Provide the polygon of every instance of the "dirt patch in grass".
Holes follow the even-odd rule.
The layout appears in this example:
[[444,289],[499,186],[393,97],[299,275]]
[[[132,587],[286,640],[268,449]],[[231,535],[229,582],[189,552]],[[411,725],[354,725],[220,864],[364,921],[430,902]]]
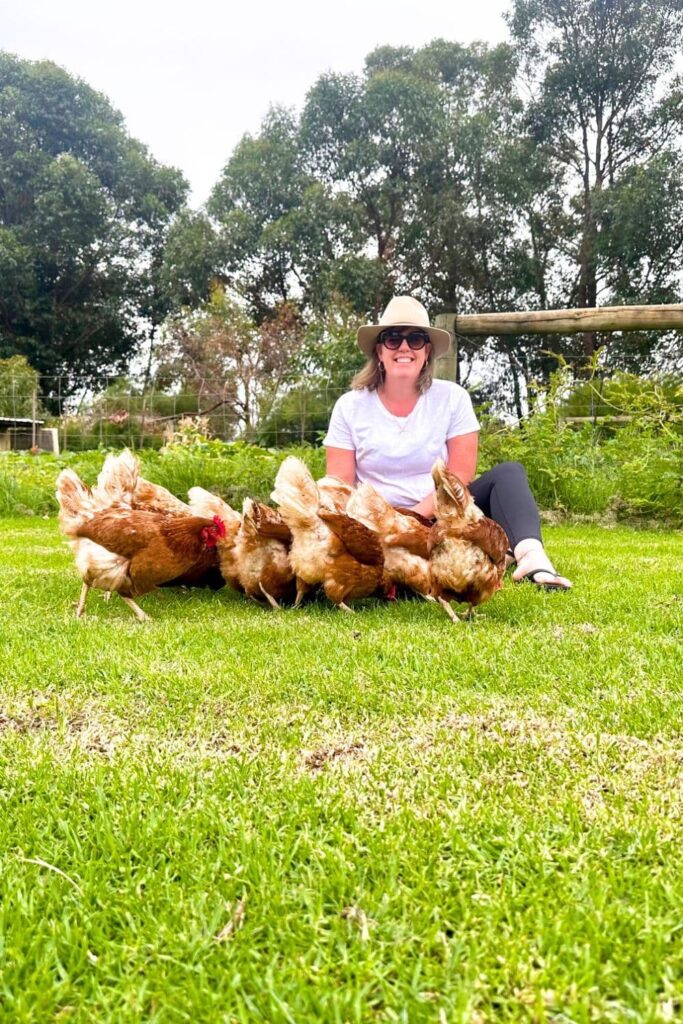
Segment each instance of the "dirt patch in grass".
[[361,741],[354,741],[344,745],[321,747],[304,755],[304,764],[306,768],[313,772],[319,771],[332,762],[337,762],[341,760],[356,759],[363,756],[366,750],[366,744]]

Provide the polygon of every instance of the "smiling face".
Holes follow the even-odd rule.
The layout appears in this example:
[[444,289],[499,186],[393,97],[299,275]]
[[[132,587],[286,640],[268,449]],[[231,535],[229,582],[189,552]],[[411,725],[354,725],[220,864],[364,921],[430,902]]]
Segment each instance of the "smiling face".
[[431,346],[428,340],[420,347],[415,347],[420,341],[420,334],[424,341],[428,336],[414,327],[407,326],[392,329],[390,338],[378,342],[376,350],[377,357],[384,369],[384,378],[386,383],[412,381],[416,382],[431,352]]

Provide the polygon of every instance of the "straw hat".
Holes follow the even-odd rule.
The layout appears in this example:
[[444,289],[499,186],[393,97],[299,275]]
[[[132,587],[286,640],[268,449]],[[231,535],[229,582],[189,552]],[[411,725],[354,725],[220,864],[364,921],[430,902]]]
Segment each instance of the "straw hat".
[[451,339],[448,331],[431,327],[426,309],[419,301],[409,296],[395,296],[390,301],[380,318],[379,324],[367,324],[359,328],[357,335],[358,346],[367,357],[371,356],[380,333],[386,328],[398,326],[407,326],[416,327],[426,332],[429,336],[435,357],[442,355],[448,351]]

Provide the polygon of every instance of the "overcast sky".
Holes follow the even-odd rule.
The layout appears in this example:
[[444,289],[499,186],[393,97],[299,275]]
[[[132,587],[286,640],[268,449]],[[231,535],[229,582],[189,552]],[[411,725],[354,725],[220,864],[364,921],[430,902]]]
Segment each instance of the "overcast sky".
[[509,8],[508,0],[478,0],[464,4],[448,0],[341,0],[333,4],[312,0],[242,0],[237,4],[215,0],[120,0],[115,4],[99,4],[90,0],[22,0],[12,4],[5,0],[0,31],[0,47],[27,59],[51,59],[107,95],[124,116],[130,133],[148,146],[156,159],[180,168],[192,185],[194,205],[204,202],[235,145],[245,132],[255,132],[272,102],[299,108],[318,75],[329,69],[341,72],[361,71],[366,53],[383,44],[420,46],[438,37],[469,43],[477,38],[495,44],[508,36],[502,13]]

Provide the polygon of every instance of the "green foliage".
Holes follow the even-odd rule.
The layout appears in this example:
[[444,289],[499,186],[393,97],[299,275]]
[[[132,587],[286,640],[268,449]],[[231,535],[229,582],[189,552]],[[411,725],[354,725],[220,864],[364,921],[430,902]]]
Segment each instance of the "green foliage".
[[[179,172],[156,164],[141,144],[127,136],[121,116],[100,94],[52,63],[23,61],[7,53],[0,53],[0,290],[3,313],[0,329],[0,356],[25,355],[43,376],[64,375],[63,393],[74,376],[92,379],[125,365],[140,338],[142,318],[157,324],[168,308],[157,278],[164,238],[171,217],[183,203],[188,188]],[[49,394],[52,382],[46,380],[44,390]]]
[[612,410],[631,419],[618,426],[586,423],[577,428],[566,422],[565,417],[572,406],[570,375],[565,367],[554,374],[548,391],[539,392],[533,414],[518,429],[492,425],[483,432],[480,470],[487,469],[503,459],[519,461],[526,467],[533,493],[543,508],[581,514],[610,514],[625,518],[650,516],[680,525],[683,521],[683,389],[680,384],[637,381],[627,375],[615,381],[609,391]]
[[22,418],[31,416],[33,408],[33,393],[39,388],[39,373],[30,366],[25,358],[21,356],[14,356],[7,359],[0,359],[0,415],[10,417]]
[[[520,461],[527,470],[532,490],[542,508],[564,514],[628,519],[658,519],[668,524],[683,525],[683,403],[681,387],[666,382],[637,387],[627,375],[609,391],[611,404],[631,419],[615,427],[612,422],[576,426],[566,422],[569,378],[565,368],[554,375],[549,389],[538,393],[533,415],[520,427],[511,428],[484,416],[479,467],[480,473],[505,460]],[[207,438],[196,424],[188,424],[161,452],[147,449],[140,452],[143,474],[183,498],[191,485],[205,486],[237,504],[250,495],[267,501],[278,466],[288,453],[300,454],[318,477],[324,473],[325,450],[313,447],[264,448],[241,441],[228,443]],[[44,513],[55,511],[54,480],[61,467],[71,465],[92,484],[104,458],[103,450],[58,456],[0,455],[0,514]],[[334,396],[311,388],[309,392],[294,390],[271,423],[280,431],[279,440],[295,445],[303,438],[316,440],[327,425],[328,408]]]
[[257,137],[245,136],[233,154],[212,194],[207,208],[219,227],[218,244],[225,276],[238,285],[257,321],[271,316],[278,305],[294,296],[294,280],[304,294],[304,302],[320,300],[321,275],[329,273],[328,266],[338,251],[353,245],[354,227],[345,196],[334,194],[311,175],[306,166],[296,119],[286,110],[275,108],[267,116]]
[[[267,449],[241,442],[223,442],[196,434],[189,443],[178,441],[166,446],[163,451],[148,449],[136,451],[141,463],[141,472],[146,478],[165,487],[184,501],[191,486],[201,486],[219,495],[239,509],[244,498],[250,496],[268,502],[279,464],[290,454],[300,457],[308,464],[317,477],[324,475],[325,455],[323,449],[300,445],[279,449]],[[0,453],[0,515],[41,515],[54,514],[58,507],[54,496],[56,478],[60,470],[68,466],[74,469],[88,485],[94,484],[108,449],[64,453],[58,457],[45,453],[35,456],[18,453]]]
[[[569,254],[574,265],[567,305],[590,307],[623,299],[644,302],[671,301],[679,292],[681,183],[679,146],[683,127],[683,94],[676,70],[683,34],[683,8],[678,0],[577,0],[569,6],[562,0],[515,0],[509,21],[531,85],[531,95],[526,114],[530,135],[555,167],[564,171],[564,189],[571,218],[565,236],[564,259]],[[651,345],[642,345],[640,354],[634,345],[629,363],[618,346],[610,346],[607,356],[614,364],[642,370]],[[583,352],[589,358],[600,343],[593,331],[582,335]]]

